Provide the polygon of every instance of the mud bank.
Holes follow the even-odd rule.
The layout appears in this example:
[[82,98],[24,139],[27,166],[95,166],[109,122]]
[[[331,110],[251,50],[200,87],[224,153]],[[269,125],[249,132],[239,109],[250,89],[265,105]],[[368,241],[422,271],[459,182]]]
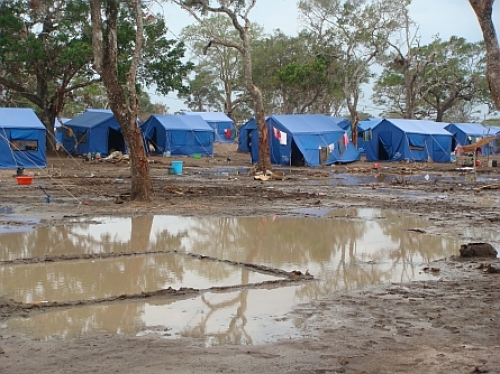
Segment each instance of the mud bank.
[[[44,341],[29,339],[5,327],[4,322],[13,316],[27,316],[44,312],[45,305],[22,305],[4,298],[0,302],[0,373],[88,373],[92,372],[153,373],[163,372],[184,373],[500,373],[500,279],[498,258],[460,258],[458,247],[456,256],[422,266],[420,272],[434,272],[435,281],[400,283],[348,292],[334,292],[327,298],[299,306],[289,315],[279,317],[298,321],[304,338],[283,340],[273,344],[245,346],[226,345],[206,347],[203,340],[189,338],[165,339],[160,336],[128,337],[119,335],[99,334],[71,340],[56,339]],[[296,209],[316,207],[365,207],[388,208],[427,218],[432,223],[425,231],[437,235],[457,236],[465,244],[482,237],[468,237],[466,228],[473,227],[500,232],[500,187],[497,170],[483,170],[485,178],[472,178],[448,166],[428,164],[415,166],[409,171],[400,165],[388,165],[384,172],[391,176],[380,181],[341,186],[337,180],[341,174],[364,175],[372,173],[371,167],[365,163],[312,170],[304,168],[286,170],[286,179],[278,181],[256,181],[250,176],[215,173],[218,167],[242,168],[252,166],[232,149],[226,149],[213,159],[186,162],[183,176],[167,176],[163,159],[151,165],[156,198],[150,203],[129,202],[127,198],[129,183],[127,166],[58,159],[51,159],[46,174],[36,175],[33,186],[17,186],[12,176],[3,170],[0,203],[7,214],[0,215],[0,225],[14,226],[25,224],[27,218],[39,218],[33,225],[62,225],[74,218],[89,220],[98,215],[127,217],[148,214],[164,214],[190,216],[251,216],[290,215]],[[283,283],[312,281],[300,273],[298,277],[273,269],[262,269],[284,277]],[[32,259],[19,261],[64,261],[65,257],[52,259]],[[52,198],[48,205],[40,184]],[[79,305],[53,305],[52,307],[75,307]],[[432,175],[431,179],[408,177]],[[152,297],[170,297],[174,295],[158,294]],[[498,250],[499,243],[491,243]]]

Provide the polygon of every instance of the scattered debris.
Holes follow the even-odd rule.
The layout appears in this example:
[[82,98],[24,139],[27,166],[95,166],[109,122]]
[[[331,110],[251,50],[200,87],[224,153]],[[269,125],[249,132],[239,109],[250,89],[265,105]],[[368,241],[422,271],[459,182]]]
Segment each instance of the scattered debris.
[[498,268],[493,267],[491,264],[488,264],[486,272],[487,271],[489,273],[500,273],[500,269]]
[[175,188],[171,186],[167,186],[166,188],[165,186],[165,190],[170,193],[178,195],[183,195],[184,193],[181,189]]
[[430,267],[424,267],[422,270],[425,272],[430,272],[435,273],[440,271],[440,269],[438,268],[433,267],[429,268]]
[[418,229],[409,228],[411,229],[409,229],[406,231],[412,232],[425,234],[426,232],[426,231],[416,228]]
[[111,153],[107,156],[108,157],[102,158],[98,161],[112,162],[110,163],[117,163],[122,161],[129,162],[129,156],[128,154],[124,155],[119,151],[115,151]]
[[471,372],[472,374],[489,373],[489,370],[485,369],[482,369],[476,366],[474,370]]

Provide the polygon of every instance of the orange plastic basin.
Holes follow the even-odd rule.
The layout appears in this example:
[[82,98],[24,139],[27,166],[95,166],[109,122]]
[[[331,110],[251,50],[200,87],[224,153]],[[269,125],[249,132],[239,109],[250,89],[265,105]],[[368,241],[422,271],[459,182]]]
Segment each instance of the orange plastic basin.
[[16,176],[18,185],[30,185],[32,184],[33,176]]

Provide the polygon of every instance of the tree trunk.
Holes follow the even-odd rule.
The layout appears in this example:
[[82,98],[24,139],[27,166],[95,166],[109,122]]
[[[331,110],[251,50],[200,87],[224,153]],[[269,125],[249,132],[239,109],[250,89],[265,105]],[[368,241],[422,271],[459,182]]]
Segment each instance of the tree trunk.
[[255,116],[259,138],[258,148],[259,152],[259,161],[257,167],[260,171],[266,172],[266,170],[272,170],[270,159],[270,147],[267,123],[266,123],[265,119],[265,115],[263,105],[263,101],[261,91],[257,87],[253,86],[253,90],[251,92],[254,99],[255,107]]
[[46,147],[47,152],[53,152],[56,150],[55,127],[55,120],[56,116],[51,106],[45,106],[41,109],[43,110],[41,114],[41,120],[44,124],[46,128]]
[[358,130],[359,118],[358,114],[356,113],[351,127],[352,135],[351,134],[352,139],[351,140],[355,148],[357,149],[358,144],[357,143],[357,138],[358,140],[357,134]]
[[270,147],[267,124],[265,120],[265,116],[262,93],[259,88],[255,86],[253,82],[252,71],[251,50],[248,35],[245,28],[245,31],[240,33],[244,46],[243,52],[244,60],[244,72],[246,88],[251,94],[254,104],[254,114],[256,122],[259,140],[258,147],[259,160],[257,165],[257,169],[265,173],[268,170],[272,170],[270,155]]
[[[101,0],[90,0],[93,39],[94,65],[101,76],[107,91],[110,107],[120,125],[129,154],[132,185],[131,194],[131,200],[150,201],[154,196],[143,139],[137,122],[138,114],[138,105],[137,96],[135,91],[136,65],[142,45],[142,16],[140,5],[137,0],[132,1],[137,16],[136,23],[137,32],[136,43],[136,50],[133,57],[131,69],[127,72],[127,91],[121,84],[118,76],[117,45],[117,23],[119,2],[115,0],[109,0],[105,1],[107,19],[104,23],[101,17]],[[106,23],[106,39],[103,41],[103,27]]]
[[121,126],[130,159],[131,183],[131,200],[150,201],[153,196],[153,190],[152,183],[149,172],[149,166],[140,129],[137,120],[137,114],[132,111],[128,110],[122,113],[119,112],[120,105],[110,102],[110,106],[117,117],[120,124],[127,123],[127,126]]
[[494,102],[497,108],[500,110],[500,49],[496,33],[492,19],[492,11],[494,0],[469,0],[470,3],[478,19],[482,32],[487,54],[487,62],[486,73],[490,91]]

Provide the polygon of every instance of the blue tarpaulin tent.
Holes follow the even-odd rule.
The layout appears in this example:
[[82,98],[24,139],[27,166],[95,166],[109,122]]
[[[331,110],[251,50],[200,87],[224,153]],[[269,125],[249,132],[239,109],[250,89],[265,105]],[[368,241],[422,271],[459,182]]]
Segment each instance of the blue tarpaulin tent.
[[69,118],[57,118],[56,117],[54,129],[55,128],[54,134],[55,133],[56,142],[56,146],[58,149],[63,146],[62,145],[63,139],[64,129],[63,125],[71,119]]
[[[310,166],[329,165],[337,162],[346,163],[359,160],[360,154],[347,139],[347,133],[336,125],[334,120],[324,114],[298,114],[294,115],[274,115],[266,118],[269,134],[271,164],[299,166],[305,165]],[[252,162],[258,162],[258,134],[255,130],[252,134],[251,150]]]
[[235,126],[234,121],[230,118],[224,113],[218,112],[184,112],[181,114],[188,115],[196,115],[200,116],[214,129],[215,133],[215,142],[234,142],[235,136]]
[[366,154],[366,142],[372,138],[372,129],[380,123],[384,119],[369,119],[367,120],[363,120],[358,123],[358,130],[357,147],[358,151],[362,154]]
[[212,156],[213,152],[214,132],[211,126],[204,121],[201,116],[187,116],[167,114],[153,114],[142,126],[143,131],[146,142],[154,147],[155,153],[160,154],[167,152],[174,156],[179,155],[185,155],[190,156],[195,154],[199,154],[203,156]]
[[442,124],[430,121],[411,120],[401,119],[383,119],[376,126],[371,129],[371,140],[366,140],[366,157],[367,161],[398,161],[402,160],[413,161],[428,161],[429,159],[435,162],[451,162],[451,156],[452,134],[445,130]]
[[42,168],[46,167],[46,129],[43,123],[39,119],[36,114],[32,109],[24,108],[0,108],[0,169],[23,168]]
[[247,153],[251,151],[251,144],[252,134],[255,129],[256,131],[256,122],[254,118],[252,118],[244,124],[238,129],[238,146],[237,150],[243,152],[247,152]]
[[341,117],[333,117],[333,116],[329,118],[331,118],[337,126],[346,131],[349,139],[352,139],[351,134],[352,136],[352,122],[348,119]]
[[63,147],[69,152],[73,154],[80,155],[91,153],[99,153],[103,156],[107,156],[113,151],[117,151],[126,152],[126,147],[122,132],[119,124],[111,110],[107,110],[87,109],[84,113],[66,122],[64,125],[67,129],[63,133]]
[[[452,150],[454,150],[458,144],[463,145],[468,145],[476,142],[483,138],[492,136],[500,131],[500,127],[490,126],[484,126],[478,123],[451,123],[444,128],[453,135]],[[487,155],[497,153],[499,146],[498,141],[495,141],[481,148],[481,150],[483,155]]]

